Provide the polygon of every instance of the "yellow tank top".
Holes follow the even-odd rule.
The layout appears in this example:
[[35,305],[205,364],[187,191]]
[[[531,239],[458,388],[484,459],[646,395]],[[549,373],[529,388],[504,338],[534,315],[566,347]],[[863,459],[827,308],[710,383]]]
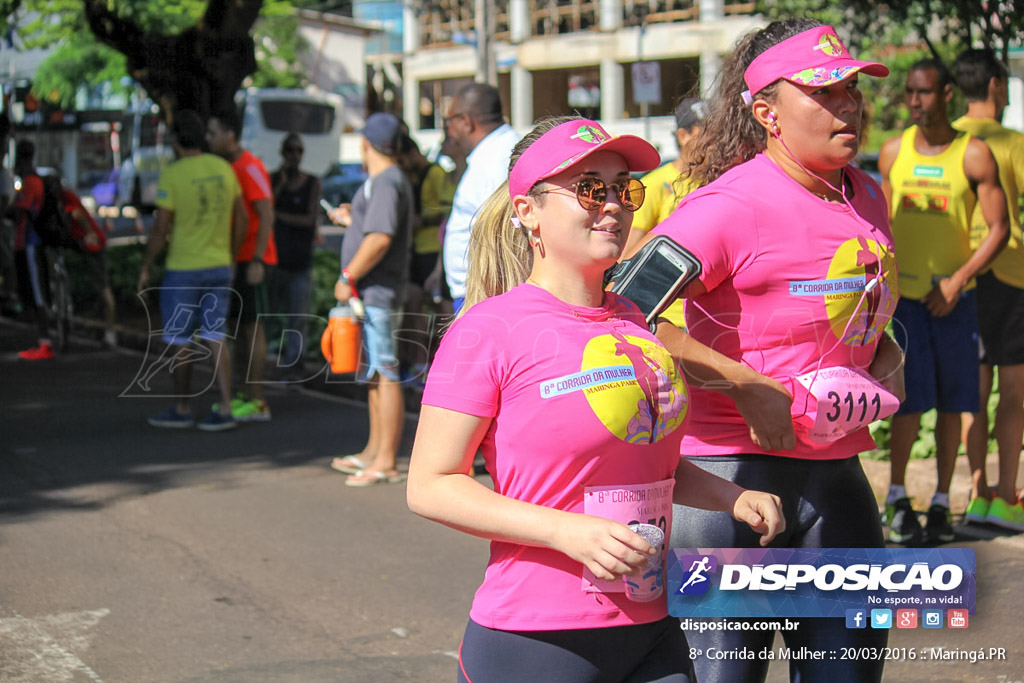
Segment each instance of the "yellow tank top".
[[941,154],[929,156],[918,153],[914,144],[918,126],[912,126],[903,133],[899,152],[889,175],[892,197],[892,226],[900,276],[900,296],[912,299],[922,299],[939,280],[952,274],[971,257],[970,220],[977,199],[964,172],[964,158],[971,135],[960,133]]
[[[1024,290],[1024,239],[1021,228],[1019,199],[1024,189],[1024,134],[1005,127],[993,119],[969,118],[965,116],[952,123],[953,127],[966,132],[985,141],[998,163],[1000,180],[1007,199],[1010,223],[1010,236],[1007,246],[992,263],[991,270],[1002,282]],[[974,211],[971,229],[971,247],[975,250],[989,232],[980,205]]]

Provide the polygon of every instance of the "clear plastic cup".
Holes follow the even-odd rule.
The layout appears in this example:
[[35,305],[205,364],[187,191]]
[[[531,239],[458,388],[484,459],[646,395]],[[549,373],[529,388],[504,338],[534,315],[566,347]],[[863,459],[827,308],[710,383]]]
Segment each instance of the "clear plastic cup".
[[662,595],[664,588],[662,548],[665,538],[664,532],[658,527],[650,524],[636,523],[628,525],[630,529],[641,536],[652,546],[658,549],[658,554],[649,557],[646,567],[642,571],[640,575],[624,575],[627,599],[638,602],[647,602],[655,600]]

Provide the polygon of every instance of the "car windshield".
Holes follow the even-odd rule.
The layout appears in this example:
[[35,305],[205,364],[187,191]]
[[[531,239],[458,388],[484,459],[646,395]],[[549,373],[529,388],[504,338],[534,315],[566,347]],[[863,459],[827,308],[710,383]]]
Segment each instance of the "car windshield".
[[274,131],[291,132],[314,135],[329,133],[334,126],[335,114],[334,107],[326,104],[292,100],[262,100],[260,104],[260,111],[266,129]]

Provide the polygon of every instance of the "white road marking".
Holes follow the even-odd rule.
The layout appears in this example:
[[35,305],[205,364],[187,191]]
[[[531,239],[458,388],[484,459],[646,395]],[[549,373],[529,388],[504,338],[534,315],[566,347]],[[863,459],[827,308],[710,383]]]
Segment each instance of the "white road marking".
[[111,611],[104,608],[93,610],[58,614],[29,619],[16,614],[12,617],[0,619],[0,680],[10,683],[57,683],[74,681],[76,674],[83,674],[93,681],[102,683],[100,676],[76,656],[89,649],[93,636],[91,629]]

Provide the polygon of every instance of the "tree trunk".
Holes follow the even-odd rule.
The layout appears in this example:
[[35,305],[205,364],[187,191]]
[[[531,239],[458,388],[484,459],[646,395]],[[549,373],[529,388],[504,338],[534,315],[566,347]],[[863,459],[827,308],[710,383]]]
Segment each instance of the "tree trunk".
[[170,122],[174,111],[186,109],[196,110],[202,117],[234,107],[234,96],[245,78],[256,70],[255,47],[250,33],[264,0],[209,0],[204,16],[191,28],[177,35],[143,31],[136,23],[122,18],[110,10],[107,0],[84,0],[86,18],[97,39],[126,56],[129,74],[144,87],[150,98],[160,106],[163,116]]

